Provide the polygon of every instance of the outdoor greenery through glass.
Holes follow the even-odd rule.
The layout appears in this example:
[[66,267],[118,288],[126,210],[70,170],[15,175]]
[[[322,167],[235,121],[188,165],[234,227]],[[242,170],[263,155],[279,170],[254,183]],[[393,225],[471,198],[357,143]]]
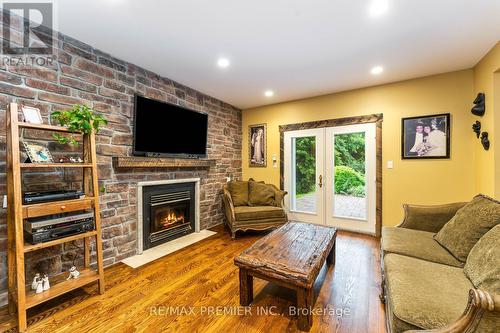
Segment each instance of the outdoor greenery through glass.
[[315,191],[316,175],[316,142],[315,137],[302,137],[298,138],[295,138],[295,168],[296,177],[295,182],[296,190],[295,194],[299,197],[302,195],[310,193]]
[[[335,167],[335,194],[340,194],[361,197],[365,196],[365,133],[349,133],[335,135],[335,145],[334,149]],[[316,146],[315,137],[303,137],[299,138],[295,138],[296,196],[301,196],[315,191],[316,173],[316,158],[315,160]]]
[[335,135],[334,155],[335,175],[335,194],[347,195],[359,197],[365,197],[365,133],[350,133],[346,134],[339,134]]

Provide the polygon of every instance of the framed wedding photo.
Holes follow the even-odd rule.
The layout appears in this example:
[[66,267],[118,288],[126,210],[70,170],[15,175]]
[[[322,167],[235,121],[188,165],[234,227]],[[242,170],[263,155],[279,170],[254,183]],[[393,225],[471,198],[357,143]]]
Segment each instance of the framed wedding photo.
[[450,113],[406,118],[402,118],[402,159],[446,159],[450,158]]
[[249,167],[266,167],[267,163],[267,154],[266,147],[267,133],[266,124],[259,124],[255,125],[249,125]]
[[34,124],[42,124],[43,122],[41,114],[39,109],[37,108],[26,106],[22,106],[22,111],[24,119],[24,122]]
[[47,147],[44,146],[36,143],[26,142],[24,140],[23,144],[25,151],[29,158],[32,164],[33,163],[54,163],[50,152]]

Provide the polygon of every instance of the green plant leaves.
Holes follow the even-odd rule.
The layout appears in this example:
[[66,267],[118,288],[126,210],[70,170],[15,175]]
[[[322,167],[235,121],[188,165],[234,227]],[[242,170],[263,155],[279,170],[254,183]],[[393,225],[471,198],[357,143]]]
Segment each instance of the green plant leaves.
[[335,166],[334,170],[335,174],[335,185],[334,183],[335,190],[335,194],[351,195],[361,197],[365,197],[365,178],[359,173],[352,168],[345,166]]
[[[85,105],[75,104],[70,110],[53,111],[50,118],[56,121],[62,126],[67,127],[70,131],[79,132],[85,134],[89,134],[93,132],[97,134],[101,126],[108,123],[106,119],[92,108]],[[78,145],[78,142],[73,134],[69,135],[69,137],[62,136],[59,134],[53,134],[53,136],[59,143],[66,144]]]

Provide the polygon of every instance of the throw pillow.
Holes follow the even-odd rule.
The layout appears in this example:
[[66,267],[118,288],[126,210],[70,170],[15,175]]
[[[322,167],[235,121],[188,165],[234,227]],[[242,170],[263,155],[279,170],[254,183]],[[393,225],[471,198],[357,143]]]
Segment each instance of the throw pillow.
[[260,182],[250,181],[249,184],[249,204],[252,206],[270,206],[274,205],[275,196],[275,192],[273,188],[266,184]]
[[[497,225],[488,232],[478,241],[469,254],[466,264],[464,268],[464,272],[471,281],[475,288],[483,290],[493,295],[500,295],[500,225]],[[476,332],[487,333],[497,333],[500,326],[500,316],[493,312],[485,311],[476,329]]]
[[491,229],[500,223],[500,202],[483,195],[478,195],[470,202],[466,204],[463,208],[459,209],[453,218],[443,226],[443,227],[434,237],[436,241],[444,247],[457,259],[462,262],[466,262],[469,253],[479,239]]
[[482,289],[493,294],[500,294],[500,225],[497,225],[488,232],[478,241],[469,254],[463,271],[477,289]]
[[249,197],[249,188],[248,181],[232,181],[228,183],[228,188],[232,198],[234,207],[235,206],[246,206],[248,205]]

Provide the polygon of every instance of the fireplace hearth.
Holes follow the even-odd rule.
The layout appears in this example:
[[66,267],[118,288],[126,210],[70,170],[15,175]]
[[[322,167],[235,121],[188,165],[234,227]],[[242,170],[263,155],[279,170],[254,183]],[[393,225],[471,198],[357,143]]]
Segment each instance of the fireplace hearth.
[[191,233],[196,231],[195,220],[196,213],[195,186],[195,182],[186,182],[184,183],[179,183],[144,186],[142,192],[142,224],[143,250],[148,249]]

